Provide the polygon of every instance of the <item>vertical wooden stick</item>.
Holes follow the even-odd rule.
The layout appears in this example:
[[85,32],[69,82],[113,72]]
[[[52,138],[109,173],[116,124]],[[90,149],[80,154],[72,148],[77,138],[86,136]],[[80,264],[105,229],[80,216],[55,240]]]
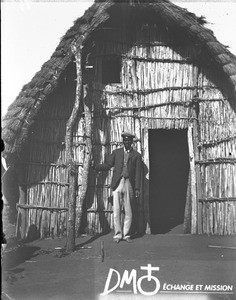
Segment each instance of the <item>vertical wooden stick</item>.
[[74,106],[70,117],[66,125],[66,138],[65,142],[66,150],[66,156],[67,164],[69,172],[69,188],[68,211],[67,234],[67,239],[66,252],[73,252],[75,249],[75,221],[76,199],[77,177],[77,170],[73,155],[73,135],[72,137],[73,132],[73,128],[75,124],[77,118],[79,107],[81,95],[82,85],[82,69],[81,62],[82,46],[79,47],[79,49],[73,45],[71,50],[75,53],[76,62],[77,80],[76,93]]
[[76,226],[78,231],[79,229],[81,224],[82,216],[82,211],[84,203],[86,196],[88,184],[89,175],[89,171],[91,159],[92,149],[92,142],[91,138],[92,134],[92,121],[91,102],[89,90],[89,86],[87,83],[84,87],[84,98],[83,96],[84,111],[85,135],[86,139],[85,154],[83,165],[83,170],[82,179],[81,190],[78,208],[77,215],[77,222]]
[[[23,208],[18,208],[17,222],[16,231],[16,235],[17,237],[20,233],[20,238],[22,239],[26,238],[27,231],[26,233],[27,225],[27,211]],[[27,199],[27,195],[26,188],[25,186],[19,185],[19,204],[26,204]]]
[[101,262],[104,262],[105,253],[104,248],[104,241],[101,241]]
[[196,183],[195,164],[194,152],[193,143],[193,125],[191,122],[191,124],[188,128],[188,141],[189,153],[190,167],[191,187],[191,232],[192,234],[196,234],[197,232],[197,204],[196,187]]
[[[26,204],[27,202],[27,189],[25,185],[22,185],[22,184],[25,180],[25,166],[19,165],[17,163],[16,168],[17,178],[19,186],[19,204]],[[26,233],[27,227],[27,210],[26,210],[22,208],[18,208],[17,218],[16,231],[16,236],[20,236],[21,240],[22,239],[26,238],[27,232]],[[15,164],[15,163],[16,162],[12,163]]]
[[191,231],[191,192],[190,194],[191,188],[191,174],[189,173],[187,189],[186,202],[185,208],[184,221],[184,232],[185,234],[189,234]]

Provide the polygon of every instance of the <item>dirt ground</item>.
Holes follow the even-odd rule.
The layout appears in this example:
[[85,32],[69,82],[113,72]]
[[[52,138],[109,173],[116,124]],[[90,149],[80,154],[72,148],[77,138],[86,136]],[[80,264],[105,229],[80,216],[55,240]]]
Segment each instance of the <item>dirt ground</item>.
[[[101,236],[82,236],[76,240],[76,251],[68,256],[64,251],[66,238],[39,240],[27,243],[15,243],[8,245],[2,255],[2,299],[42,300],[51,299],[59,300],[116,299],[236,299],[236,237],[204,236],[183,235],[174,230],[168,234],[146,235],[134,239],[132,244],[123,241],[118,244],[112,243],[112,233]],[[153,276],[147,280],[148,271]],[[126,272],[127,277],[123,276]]]

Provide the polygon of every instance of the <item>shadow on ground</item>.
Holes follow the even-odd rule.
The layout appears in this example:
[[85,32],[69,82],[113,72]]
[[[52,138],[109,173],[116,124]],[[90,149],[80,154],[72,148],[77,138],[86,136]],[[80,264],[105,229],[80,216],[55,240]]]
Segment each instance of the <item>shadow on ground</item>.
[[29,260],[36,255],[37,255],[36,252],[37,251],[41,249],[39,247],[24,245],[17,245],[16,248],[9,250],[4,253],[3,254],[3,264],[2,266],[4,271],[8,271],[14,268],[28,260]]
[[83,247],[89,244],[90,244],[103,236],[107,235],[107,233],[100,233],[102,234],[98,234],[89,238],[89,239],[84,242],[80,243],[76,245],[75,250],[78,250]]

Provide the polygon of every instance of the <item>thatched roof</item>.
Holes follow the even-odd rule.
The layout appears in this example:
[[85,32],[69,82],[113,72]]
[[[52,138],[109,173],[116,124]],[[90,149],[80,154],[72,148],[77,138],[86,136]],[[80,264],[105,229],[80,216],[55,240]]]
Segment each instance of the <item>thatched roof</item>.
[[[69,29],[64,36],[55,51],[50,58],[35,75],[31,81],[23,87],[20,93],[13,103],[9,106],[8,111],[3,120],[2,127],[2,137],[5,143],[5,153],[19,153],[27,139],[28,133],[43,103],[51,93],[55,90],[64,71],[73,58],[71,47],[72,42],[76,41],[80,44],[84,44],[88,39],[97,27],[109,19],[109,13],[111,8],[122,1],[116,0],[99,1],[98,0],[88,9],[82,17],[75,21],[74,26]],[[134,8],[138,7],[142,9],[148,8],[152,8],[156,15],[161,20],[167,25],[177,28],[185,32],[187,36],[194,39],[202,46],[215,62],[227,79],[235,101],[236,96],[236,57],[227,50],[227,48],[217,41],[212,32],[203,26],[203,20],[190,13],[185,9],[179,7],[167,0],[123,0],[128,5]]]

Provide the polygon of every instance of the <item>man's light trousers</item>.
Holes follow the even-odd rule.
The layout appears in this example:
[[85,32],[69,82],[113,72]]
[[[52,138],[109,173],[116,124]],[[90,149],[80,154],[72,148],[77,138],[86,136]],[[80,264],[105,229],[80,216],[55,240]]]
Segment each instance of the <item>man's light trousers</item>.
[[[113,192],[113,205],[114,221],[114,225],[115,233],[114,238],[121,239],[125,239],[130,238],[130,230],[132,222],[132,212],[131,203],[134,193],[133,195],[133,190],[129,180],[127,177],[126,179],[122,177],[118,186]],[[121,213],[123,208],[125,213],[124,221],[123,225],[122,222]]]

